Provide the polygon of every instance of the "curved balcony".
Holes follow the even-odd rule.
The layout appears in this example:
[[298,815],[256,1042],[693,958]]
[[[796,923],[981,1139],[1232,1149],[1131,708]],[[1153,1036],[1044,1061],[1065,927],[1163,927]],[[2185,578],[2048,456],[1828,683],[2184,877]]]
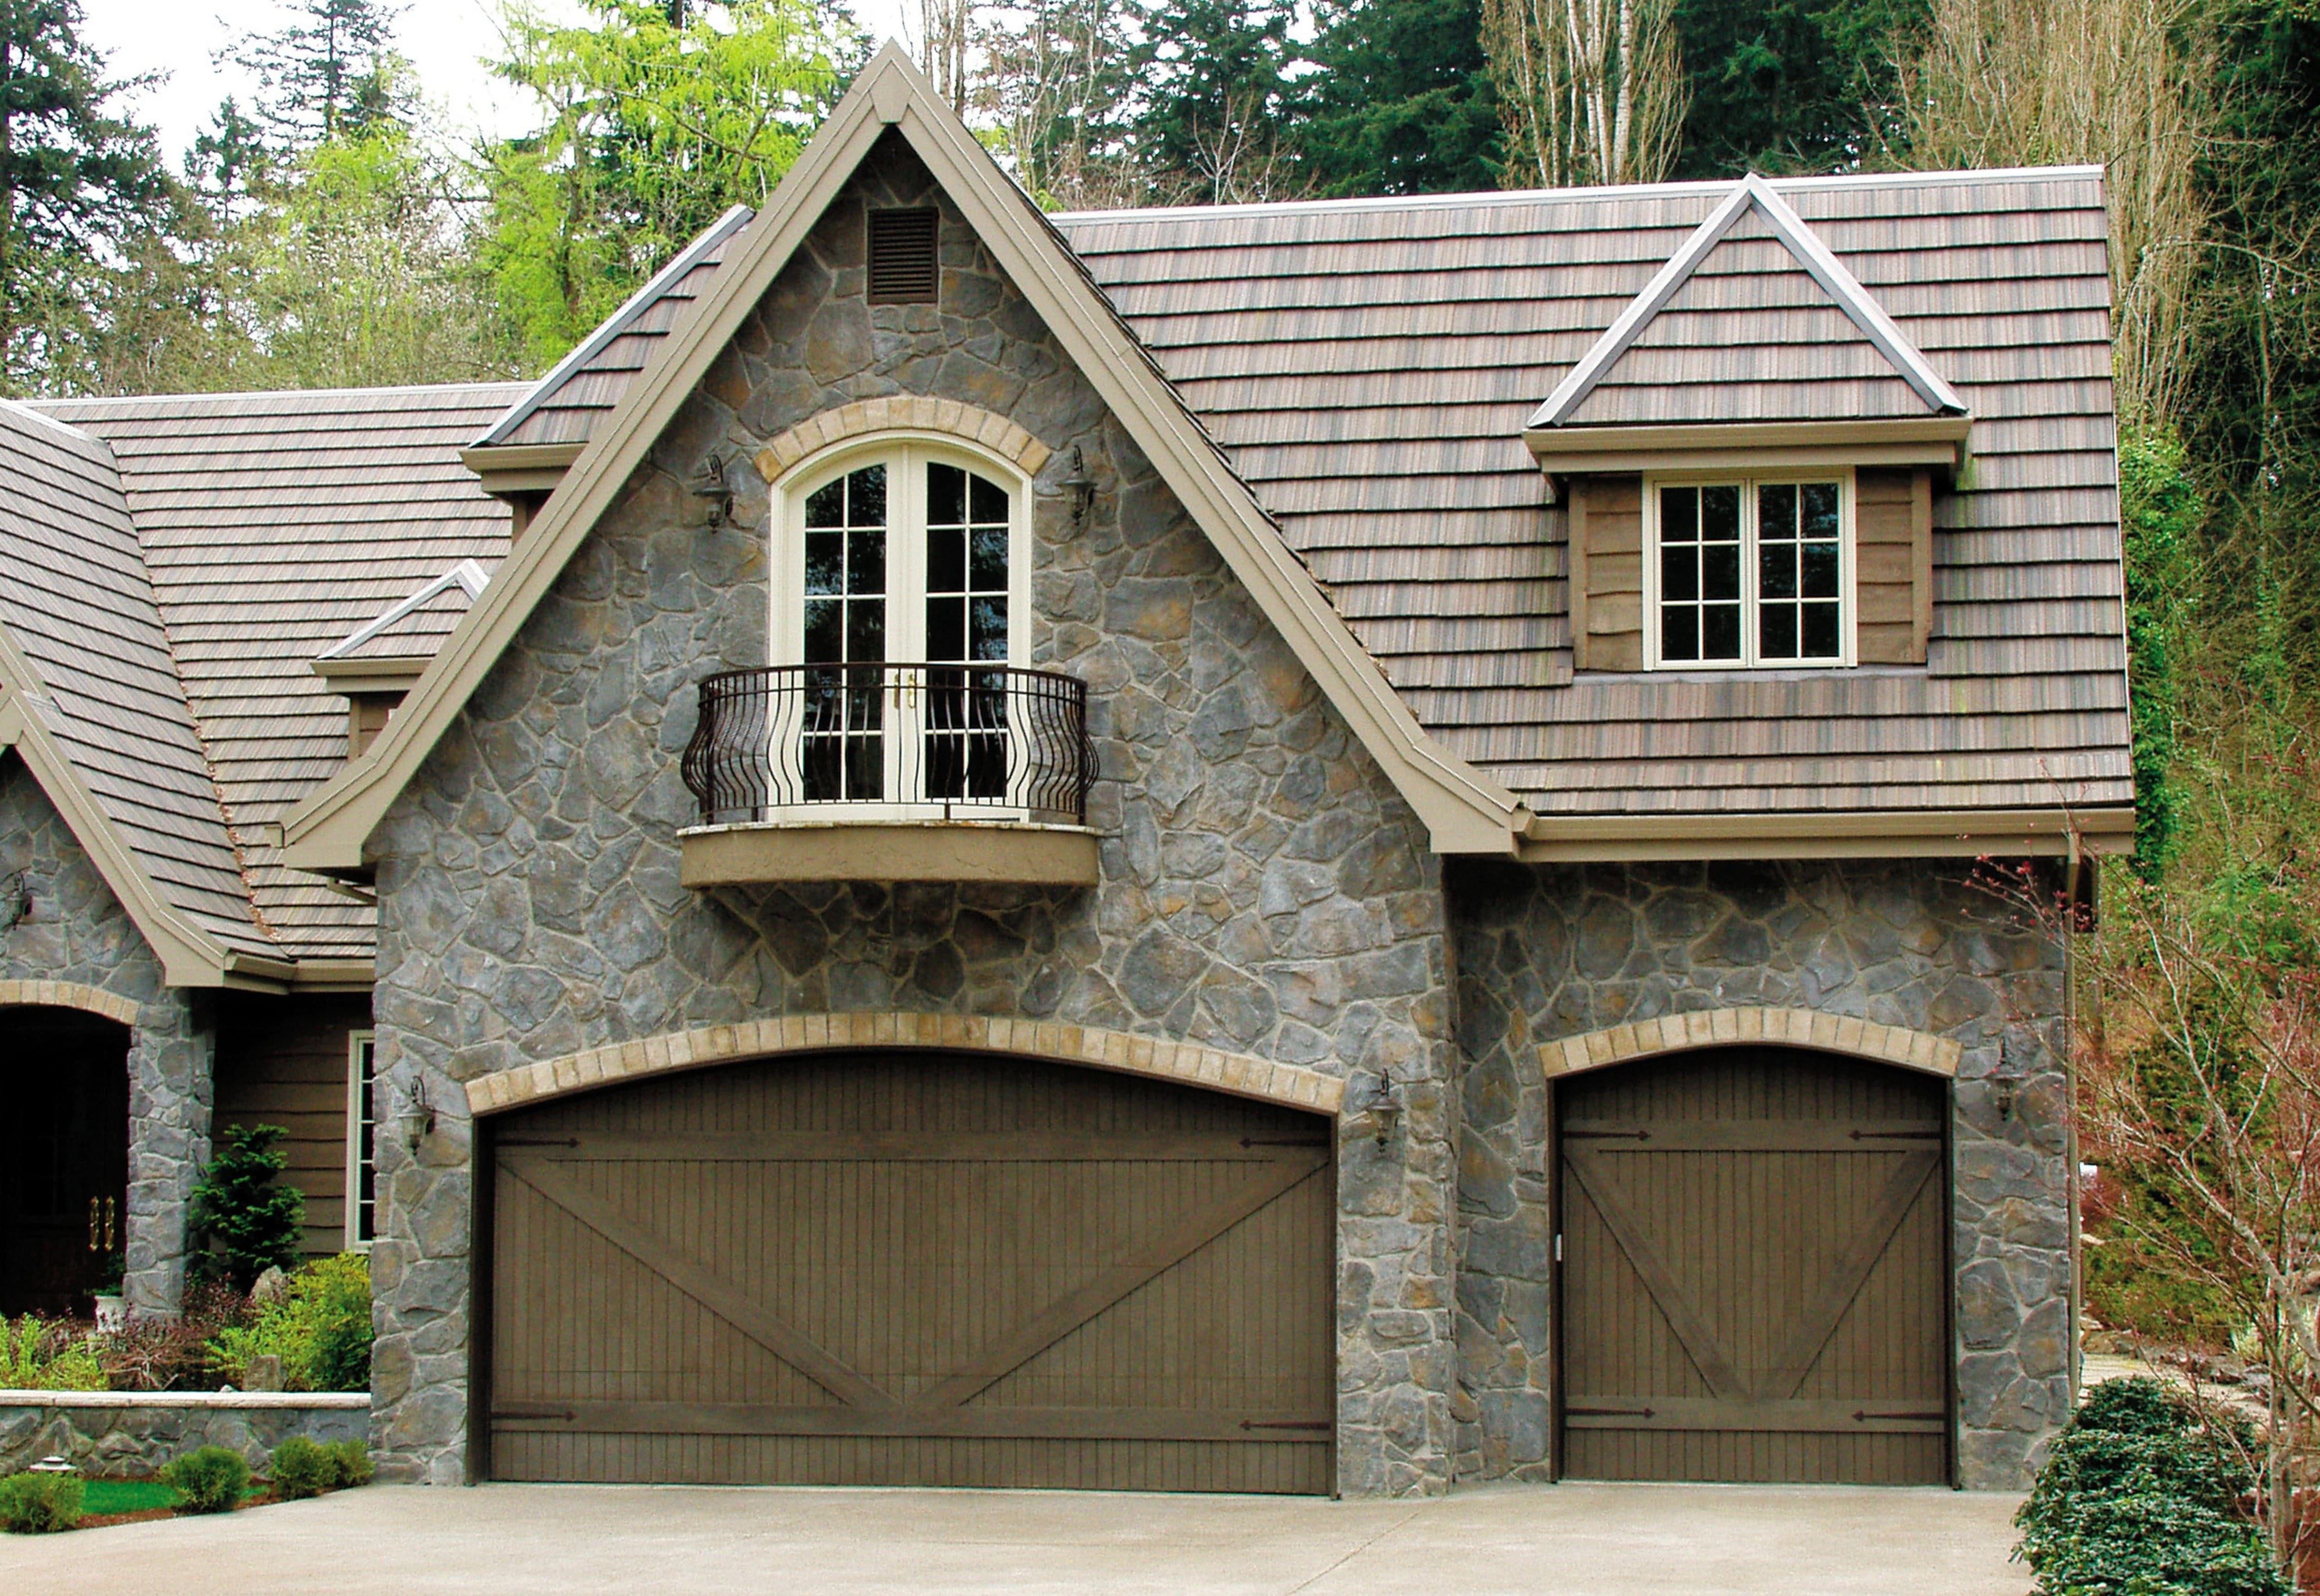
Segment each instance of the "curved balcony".
[[784,666],[718,673],[701,683],[699,719],[681,770],[700,807],[700,823],[682,832],[684,881],[692,885],[799,880],[965,881],[1091,885],[1096,878],[1097,839],[1085,822],[1095,759],[1086,731],[1086,684],[1059,673],[982,664],[879,663]]

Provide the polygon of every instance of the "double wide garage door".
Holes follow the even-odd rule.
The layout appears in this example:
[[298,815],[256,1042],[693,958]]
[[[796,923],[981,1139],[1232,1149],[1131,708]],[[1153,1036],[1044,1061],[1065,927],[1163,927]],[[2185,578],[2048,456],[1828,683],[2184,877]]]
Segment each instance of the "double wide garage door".
[[1162,1083],[1030,1061],[973,1056],[825,1055],[730,1066],[562,1100],[494,1121],[484,1283],[490,1362],[479,1384],[490,1475],[512,1480],[1007,1485],[1319,1492],[1330,1487],[1333,1196],[1328,1124],[1312,1116]]
[[1908,1071],[1776,1047],[1732,1047],[1611,1069],[1564,1082],[1557,1095],[1563,1247],[1563,1472],[1592,1478],[1939,1483],[1949,1479],[1949,1332],[1944,1083]]

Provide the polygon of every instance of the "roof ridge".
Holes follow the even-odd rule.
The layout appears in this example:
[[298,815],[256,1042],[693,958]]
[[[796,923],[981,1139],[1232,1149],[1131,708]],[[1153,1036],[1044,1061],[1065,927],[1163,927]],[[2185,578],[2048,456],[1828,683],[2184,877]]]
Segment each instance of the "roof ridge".
[[[1407,211],[1549,203],[1590,203],[1648,196],[1683,197],[1722,195],[1735,179],[1720,178],[1671,182],[1329,199],[1282,200],[1224,204],[1131,207],[1052,213],[1053,223],[1156,220],[1185,216],[1242,216],[1363,211]],[[1808,192],[1850,188],[1896,188],[2103,177],[2107,168],[2098,164],[1912,172],[1823,174],[1758,178],[1774,190]]]
[[1781,243],[1928,407],[1937,413],[1965,414],[1969,408],[1865,288],[1763,177],[1752,172],[1736,183],[1572,367],[1525,424],[1527,431],[1563,424],[1744,217],[1761,212]]

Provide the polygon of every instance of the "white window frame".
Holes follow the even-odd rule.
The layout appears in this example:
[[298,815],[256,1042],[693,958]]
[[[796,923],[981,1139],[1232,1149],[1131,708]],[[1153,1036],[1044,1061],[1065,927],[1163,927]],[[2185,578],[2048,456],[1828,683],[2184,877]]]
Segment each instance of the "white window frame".
[[[349,1051],[344,1214],[344,1251],[367,1252],[376,1237],[377,1194],[376,1157],[380,1102],[376,1065],[376,1032],[362,1029],[349,1034]],[[367,1164],[372,1169],[374,1195],[369,1238],[363,1235],[362,1172]],[[371,1088],[371,1116],[366,1120],[363,1111],[364,1086],[367,1075]]]
[[[1761,671],[1781,669],[1826,670],[1851,667],[1857,663],[1856,528],[1854,473],[1851,467],[1814,467],[1745,471],[1646,473],[1643,476],[1641,552],[1645,669],[1676,671]],[[1758,490],[1761,486],[1830,483],[1839,486],[1839,656],[1832,658],[1760,658],[1758,652],[1761,621],[1758,587]],[[1740,490],[1742,657],[1736,660],[1663,660],[1659,521],[1661,488],[1735,485]]]
[[772,665],[802,664],[805,558],[804,512],[808,497],[832,478],[884,459],[889,468],[886,653],[890,660],[912,663],[925,659],[925,542],[924,466],[935,462],[960,467],[994,481],[1010,494],[1009,656],[1004,664],[1020,668],[1029,665],[1031,484],[1016,466],[996,456],[938,433],[891,432],[847,440],[797,465],[773,485],[771,511],[774,578],[768,634]]

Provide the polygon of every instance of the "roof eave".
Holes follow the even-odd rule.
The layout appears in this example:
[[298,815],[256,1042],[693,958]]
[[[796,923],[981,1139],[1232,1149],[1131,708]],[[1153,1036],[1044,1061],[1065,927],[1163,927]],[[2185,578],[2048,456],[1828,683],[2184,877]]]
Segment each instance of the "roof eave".
[[2082,854],[2123,853],[2133,848],[2135,812],[2131,805],[2072,809],[2064,807],[1829,812],[1786,812],[1628,816],[1537,814],[1529,818],[1518,856],[1524,862],[1555,863],[1872,857],[2072,857]]
[[1963,461],[1973,418],[1961,414],[1818,422],[1681,424],[1665,426],[1537,427],[1526,429],[1523,441],[1544,469],[1556,473],[1718,468],[1745,462],[1752,467],[1879,466],[1926,465],[1955,470]]

